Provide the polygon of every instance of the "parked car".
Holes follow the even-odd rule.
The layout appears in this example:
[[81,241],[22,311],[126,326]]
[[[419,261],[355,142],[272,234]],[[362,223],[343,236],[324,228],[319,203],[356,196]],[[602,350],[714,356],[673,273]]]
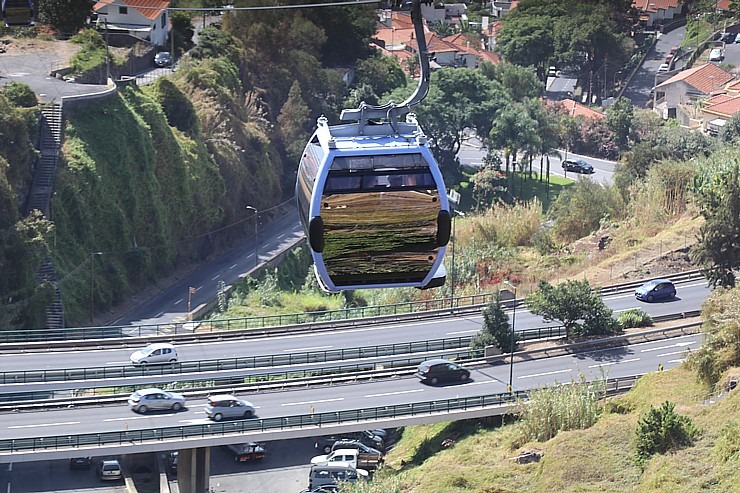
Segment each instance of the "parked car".
[[417,369],[416,375],[422,382],[434,385],[444,382],[466,382],[470,377],[470,372],[466,369],[459,365],[450,361],[443,359],[433,359],[422,362]]
[[722,60],[724,56],[723,51],[721,48],[713,48],[710,52],[709,57],[709,61],[720,61]]
[[186,398],[181,394],[167,391],[157,388],[146,388],[133,392],[128,399],[128,404],[133,411],[144,414],[150,410],[170,410],[177,412],[184,408],[186,403]]
[[178,451],[174,451],[168,453],[166,458],[167,466],[171,474],[176,475],[178,466],[178,455],[179,455]]
[[167,363],[176,363],[178,359],[177,351],[173,344],[165,343],[155,343],[147,346],[146,347],[131,354],[130,358],[131,362],[135,365],[160,364]]
[[118,460],[101,460],[98,464],[96,471],[98,477],[102,480],[118,480],[122,478],[122,471]]
[[338,485],[326,485],[313,488],[307,488],[300,491],[299,493],[337,493],[338,489]]
[[674,285],[670,280],[664,279],[654,279],[643,284],[635,290],[635,295],[638,300],[650,302],[661,299],[673,299],[676,294],[676,289]]
[[78,457],[70,458],[69,463],[69,469],[89,469],[92,464],[92,458],[88,456],[89,457]]
[[361,469],[356,469],[350,466],[328,465],[312,465],[309,474],[309,490],[319,487],[335,485],[340,482],[355,482],[359,479],[368,477],[368,471]]
[[[359,468],[368,469],[368,470],[377,468],[384,460],[384,454],[380,451],[364,444],[358,441],[344,440],[339,440],[333,445],[332,450],[329,454],[317,456],[312,459],[310,463],[321,463],[337,461],[346,461],[351,463],[354,467]],[[348,451],[354,451],[351,455]],[[354,458],[350,457],[353,455],[357,456]],[[342,454],[344,458],[341,458]]]
[[735,38],[734,41],[734,43],[740,43],[740,33],[738,33]]
[[248,442],[250,443],[236,444],[230,444],[226,446],[234,455],[234,461],[244,463],[256,460],[261,460],[266,456],[265,449],[262,444],[255,442]]
[[735,34],[733,33],[727,32],[723,32],[720,38],[722,42],[727,43],[733,43],[735,39]]
[[169,52],[164,51],[156,54],[154,58],[154,64],[158,67],[166,67],[171,65],[172,61],[171,56]]
[[670,70],[670,66],[669,63],[663,63],[659,66],[658,71],[659,72],[666,72]]
[[351,432],[340,435],[318,437],[315,442],[314,447],[325,454],[329,454],[332,450],[333,445],[338,441],[343,440],[358,441],[368,446],[381,451],[385,451],[385,441],[384,437],[379,436],[368,430],[358,432]]
[[562,166],[565,171],[571,171],[586,174],[590,174],[594,173],[594,169],[592,165],[586,162],[581,159],[567,159],[563,161]]
[[205,406],[205,411],[208,417],[214,421],[220,421],[225,418],[233,418],[237,419],[254,417],[255,413],[255,408],[250,402],[239,399],[233,395],[226,394],[214,395],[209,397]]

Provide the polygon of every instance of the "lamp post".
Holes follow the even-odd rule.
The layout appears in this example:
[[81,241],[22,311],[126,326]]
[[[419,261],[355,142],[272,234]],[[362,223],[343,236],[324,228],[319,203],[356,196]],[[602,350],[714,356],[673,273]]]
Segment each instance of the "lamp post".
[[102,255],[102,252],[91,252],[90,255],[90,316],[90,323],[93,323],[94,317],[94,257],[97,255]]
[[255,267],[259,266],[259,254],[258,231],[258,217],[259,211],[254,207],[247,204],[246,209],[254,212],[254,220],[255,242]]
[[510,348],[511,355],[510,356],[510,371],[508,389],[511,393],[513,389],[512,385],[513,381],[513,366],[514,348],[515,326],[515,320],[517,299],[516,296],[517,291],[517,287],[507,280],[503,283],[510,287],[514,290],[514,301],[511,327]]
[[451,308],[454,308],[455,279],[455,255],[456,245],[455,247],[456,239],[456,219],[457,215],[464,217],[465,215],[464,213],[457,210],[453,208],[452,233],[452,258],[451,291]]

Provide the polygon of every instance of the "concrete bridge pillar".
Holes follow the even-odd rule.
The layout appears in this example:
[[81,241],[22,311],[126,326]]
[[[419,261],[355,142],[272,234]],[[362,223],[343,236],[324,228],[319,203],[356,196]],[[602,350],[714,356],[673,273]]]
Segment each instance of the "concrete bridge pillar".
[[180,449],[178,455],[178,470],[177,472],[179,493],[208,493],[209,489],[210,463],[210,447],[203,447],[191,449]]

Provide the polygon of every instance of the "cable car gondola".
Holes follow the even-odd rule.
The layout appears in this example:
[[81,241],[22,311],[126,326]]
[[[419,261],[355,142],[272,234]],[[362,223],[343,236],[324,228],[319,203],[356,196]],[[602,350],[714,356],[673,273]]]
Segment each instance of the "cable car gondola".
[[[298,209],[313,257],[315,272],[322,288],[330,292],[368,288],[415,287],[424,289],[443,285],[445,278],[443,258],[450,235],[451,216],[445,187],[440,170],[427,144],[427,139],[410,109],[425,97],[429,82],[429,62],[421,18],[419,0],[414,0],[411,12],[418,44],[422,76],[414,94],[399,106],[392,103],[378,107],[361,104],[359,109],[344,110],[340,118],[351,123],[329,126],[326,117],[319,118],[317,126],[302,155],[297,176],[296,193]],[[398,120],[406,114],[404,123]]]
[[34,24],[33,18],[34,16],[34,5],[32,0],[2,0],[2,16],[6,27],[23,26],[30,26]]

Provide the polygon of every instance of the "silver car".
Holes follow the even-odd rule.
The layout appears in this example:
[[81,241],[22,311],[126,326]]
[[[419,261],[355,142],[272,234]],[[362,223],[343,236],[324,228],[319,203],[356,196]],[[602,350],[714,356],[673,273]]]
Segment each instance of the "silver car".
[[250,418],[254,417],[255,412],[255,408],[250,402],[239,399],[233,395],[227,394],[209,396],[206,406],[205,411],[208,417],[215,421],[220,421],[225,418],[233,418],[237,419]]
[[186,399],[182,394],[170,392],[156,388],[148,388],[139,390],[131,394],[128,400],[128,404],[133,411],[143,414],[150,410],[171,410],[175,412],[179,411],[185,407]]
[[135,365],[159,364],[166,363],[176,363],[178,360],[177,350],[172,344],[166,343],[153,343],[140,350],[133,352],[130,357],[131,362]]

